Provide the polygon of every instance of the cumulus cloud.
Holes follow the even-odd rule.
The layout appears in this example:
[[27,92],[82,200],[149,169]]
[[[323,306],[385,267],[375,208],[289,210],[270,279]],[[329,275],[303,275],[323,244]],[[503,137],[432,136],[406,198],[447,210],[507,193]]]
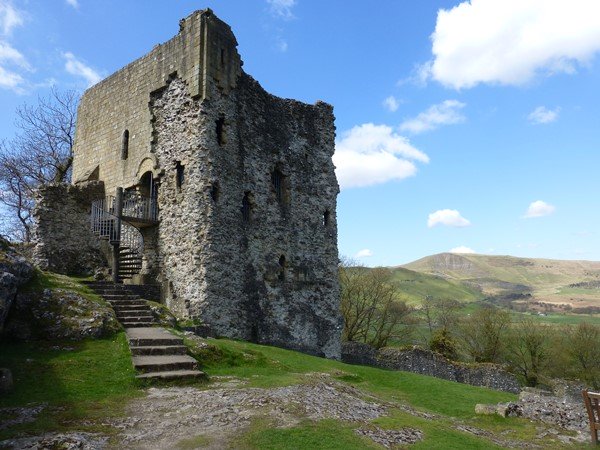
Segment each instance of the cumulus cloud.
[[555,212],[556,208],[552,205],[540,200],[531,203],[529,206],[524,218],[535,218],[540,217],[547,216]]
[[539,106],[532,111],[528,116],[529,121],[534,124],[545,124],[553,122],[557,120],[560,110],[558,107],[552,110],[547,108],[543,106]]
[[93,85],[100,81],[102,77],[99,73],[76,58],[74,54],[70,52],[62,53],[65,60],[65,70],[69,73],[76,76],[80,77],[86,80],[88,87]]
[[445,209],[439,210],[429,214],[427,224],[429,228],[439,225],[443,225],[453,227],[466,227],[471,225],[470,221],[461,216],[460,212],[456,210]]
[[23,70],[31,71],[32,69],[25,57],[8,42],[9,36],[14,28],[23,25],[24,21],[21,12],[16,9],[10,1],[6,0],[0,0],[0,88],[9,89],[17,93],[23,93],[25,81],[23,77],[19,72]]
[[414,161],[429,163],[429,157],[411,145],[408,139],[395,133],[392,128],[386,125],[378,125],[367,123],[342,133],[340,138],[336,143],[336,150],[332,160],[336,166],[336,175],[342,189],[354,187],[360,187],[378,184],[393,180],[398,180],[415,175],[417,171]]
[[369,249],[362,249],[356,253],[355,258],[365,258],[373,256],[373,252]]
[[472,0],[463,2],[449,10],[439,9],[435,30],[431,37],[433,59],[424,65],[428,76],[448,87],[457,89],[470,88],[481,83],[508,85],[521,85],[530,81],[538,74],[575,73],[578,66],[587,64],[600,49],[600,2],[596,0]]
[[10,34],[15,27],[23,25],[23,21],[24,22],[22,13],[14,7],[11,1],[7,0],[0,0],[0,30],[2,34],[6,36]]
[[463,254],[475,254],[476,252],[472,249],[468,247],[464,246],[459,246],[450,250],[450,253]]
[[277,17],[288,20],[294,17],[292,10],[296,4],[296,0],[267,0],[271,13]]
[[465,104],[456,100],[447,100],[441,103],[433,105],[423,112],[417,115],[415,118],[404,121],[400,126],[400,130],[410,132],[416,134],[435,129],[443,125],[457,124],[465,121],[465,117],[461,114],[460,110],[464,108]]
[[400,103],[400,101],[393,96],[390,96],[383,100],[383,105],[388,111],[393,112],[397,111],[399,107]]

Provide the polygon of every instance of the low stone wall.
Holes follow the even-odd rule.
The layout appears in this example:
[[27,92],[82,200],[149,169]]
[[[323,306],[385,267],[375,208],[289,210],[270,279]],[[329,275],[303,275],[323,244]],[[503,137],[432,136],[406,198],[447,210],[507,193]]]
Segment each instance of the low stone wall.
[[2,333],[5,321],[7,317],[17,293],[18,287],[30,280],[34,272],[33,267],[27,260],[16,252],[7,241],[0,237],[0,334]]
[[92,181],[75,185],[61,183],[42,186],[36,193],[36,204],[33,214],[35,224],[33,240],[35,244],[33,255],[33,261],[41,269],[71,275],[91,275],[97,267],[105,266],[107,262],[100,251],[100,241],[91,233],[90,224],[91,202],[104,197],[104,183],[96,181]]
[[437,353],[416,347],[406,349],[386,348],[377,350],[366,344],[351,342],[345,342],[342,347],[342,360],[347,363],[369,365],[382,368],[412,372],[457,382],[514,393],[519,393],[521,389],[516,377],[495,364],[467,364],[454,362]]

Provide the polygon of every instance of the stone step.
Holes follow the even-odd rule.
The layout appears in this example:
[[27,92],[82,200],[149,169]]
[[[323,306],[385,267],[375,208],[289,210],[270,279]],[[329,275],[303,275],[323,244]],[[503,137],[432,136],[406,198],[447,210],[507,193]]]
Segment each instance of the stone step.
[[132,359],[134,367],[139,371],[144,373],[155,372],[161,372],[185,370],[193,370],[197,369],[197,361],[189,355],[158,355],[156,356],[133,356]]
[[120,320],[120,322],[126,329],[129,328],[146,328],[154,326],[156,324],[152,321],[137,322],[133,321],[124,321]]
[[121,316],[117,314],[117,318],[120,322],[124,323],[141,322],[148,322],[153,323],[153,316],[144,314],[144,315],[125,316]]
[[138,299],[129,299],[123,298],[125,299],[105,299],[113,306],[140,306],[147,305],[145,301],[146,300]]
[[170,345],[166,346],[148,346],[130,347],[131,353],[134,356],[163,355],[185,355],[187,352],[187,348],[182,345]]
[[183,345],[183,339],[180,338],[172,334],[161,328],[155,328],[141,328],[126,330],[127,335],[130,347],[151,346],[178,346]]
[[140,374],[136,376],[137,379],[156,380],[182,380],[203,378],[207,377],[205,373],[198,370],[179,370],[175,371],[157,372],[146,373]]
[[145,304],[132,305],[126,304],[118,304],[116,305],[111,305],[115,311],[115,312],[120,313],[127,312],[125,311],[130,311],[136,313],[143,312],[151,314],[151,309]]

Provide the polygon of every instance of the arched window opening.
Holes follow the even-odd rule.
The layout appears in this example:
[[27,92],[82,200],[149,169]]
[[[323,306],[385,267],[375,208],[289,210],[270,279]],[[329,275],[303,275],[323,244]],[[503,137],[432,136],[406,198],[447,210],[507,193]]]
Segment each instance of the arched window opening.
[[324,227],[329,227],[330,223],[330,211],[326,209],[323,215],[323,222],[322,222]]
[[242,206],[241,210],[242,212],[242,216],[244,223],[250,223],[252,219],[252,197],[251,199],[252,194],[249,192],[245,192],[242,202]]
[[211,187],[211,193],[210,191],[211,197],[211,198],[215,203],[218,201],[220,193],[219,184],[218,182],[214,182]]
[[220,146],[224,145],[226,143],[225,130],[225,119],[223,115],[216,120],[216,127],[217,141]]
[[285,279],[286,263],[286,259],[284,255],[281,255],[279,259],[279,266],[280,266],[278,278],[280,281],[284,281]]
[[279,203],[283,205],[286,205],[288,201],[287,182],[287,178],[279,169],[275,169],[271,175],[271,179],[276,198]]
[[184,171],[184,167],[179,160],[176,163],[176,188],[181,189],[184,183],[185,179]]
[[123,132],[122,136],[121,157],[122,160],[127,160],[128,158],[129,138],[129,132],[127,129]]

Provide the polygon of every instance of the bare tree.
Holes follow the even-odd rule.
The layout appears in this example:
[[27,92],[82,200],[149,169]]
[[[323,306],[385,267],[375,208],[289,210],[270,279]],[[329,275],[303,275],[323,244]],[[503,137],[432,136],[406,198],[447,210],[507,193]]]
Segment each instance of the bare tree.
[[368,343],[377,348],[385,346],[392,337],[399,337],[401,327],[406,334],[410,330],[412,309],[399,299],[397,289],[392,282],[392,272],[388,269],[380,268],[370,269],[355,265],[351,262],[346,261],[341,264],[340,271],[341,295],[341,310],[345,323],[343,334],[343,339],[347,341],[356,341]]
[[466,351],[473,360],[477,362],[499,362],[502,352],[506,333],[511,321],[510,315],[507,311],[501,310],[492,306],[484,306],[462,321],[460,327],[460,336],[462,344]]
[[17,109],[17,120],[15,124],[18,131],[14,139],[0,143],[0,198],[3,232],[14,239],[29,241],[31,237],[32,212],[34,192],[41,184],[53,182],[65,182],[70,181],[73,156],[73,147],[78,96],[74,91],[60,92],[53,88],[47,98],[39,97],[36,106],[24,105]]
[[508,340],[507,358],[509,363],[516,372],[522,376],[528,386],[534,386],[538,384],[539,377],[546,368],[549,361],[550,353],[550,343],[548,327],[545,325],[535,323],[532,319],[527,318],[515,324]]

